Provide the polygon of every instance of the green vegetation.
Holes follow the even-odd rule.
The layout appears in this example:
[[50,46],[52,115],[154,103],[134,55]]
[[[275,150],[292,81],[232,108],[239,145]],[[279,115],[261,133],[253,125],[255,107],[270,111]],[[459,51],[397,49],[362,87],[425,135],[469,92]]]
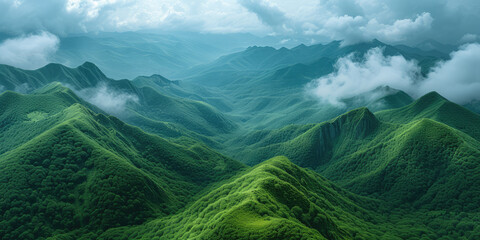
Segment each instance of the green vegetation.
[[[322,104],[304,94],[305,83],[330,72],[336,58],[355,52],[363,53],[372,47],[384,47],[387,55],[403,54],[406,58],[419,60],[423,72],[446,55],[438,52],[423,52],[403,46],[390,46],[376,41],[343,47],[337,41],[326,45],[300,46],[292,48],[251,47],[245,51],[225,56],[212,63],[190,69],[181,76],[187,81],[172,81],[159,75],[141,76],[131,80],[114,80],[107,77],[92,63],[87,62],[74,69],[54,63],[30,72],[0,64],[0,85],[7,89],[0,96],[0,239],[331,239],[480,239],[480,116],[432,92],[415,101],[405,93],[385,86],[344,101],[345,107]],[[116,94],[128,100],[115,111],[92,98],[106,101]],[[190,60],[168,58],[168,63],[178,67]],[[126,33],[124,41],[130,41],[130,35]],[[227,157],[211,148],[240,161]]]
[[[52,84],[29,95],[7,92],[0,95],[1,115],[5,122],[0,131],[12,144],[5,144],[0,159],[1,202],[0,237],[6,239],[290,239],[478,239],[480,215],[478,203],[480,143],[467,134],[431,119],[415,119],[407,123],[392,123],[381,121],[366,108],[357,109],[322,124],[293,125],[274,131],[263,130],[244,138],[241,144],[258,145],[259,153],[288,153],[296,163],[316,170],[302,169],[283,157],[276,157],[250,168],[217,153],[200,143],[184,137],[177,138],[174,143],[125,124],[116,118],[96,113],[82,105],[74,93],[58,84]],[[14,135],[14,129],[28,129],[30,134]],[[421,99],[407,107],[416,108]],[[317,172],[336,182],[331,182]]]
[[429,228],[419,223],[405,222],[394,225],[381,215],[379,209],[384,207],[385,203],[351,194],[336,186],[313,172],[299,168],[284,157],[276,157],[258,165],[254,168],[233,178],[222,186],[215,189],[193,203],[181,213],[164,219],[153,220],[137,227],[127,227],[110,229],[99,237],[103,239],[285,239],[401,239],[406,237],[417,236],[427,238],[435,236]]
[[[120,80],[114,80],[106,77],[93,63],[87,62],[76,68],[69,68],[59,64],[49,64],[42,68],[32,71],[19,69],[5,65],[0,65],[0,84],[7,90],[28,93],[34,90],[39,93],[37,88],[46,88],[39,91],[50,91],[48,85],[52,88],[60,83],[71,88],[83,98],[88,101],[92,98],[100,99],[95,103],[119,101],[111,97],[119,94],[121,98],[130,98],[135,100],[127,101],[125,105],[120,109],[111,110],[108,105],[101,110],[115,115],[128,123],[138,126],[149,132],[168,138],[175,138],[181,136],[186,136],[200,140],[212,146],[218,145],[217,140],[210,137],[231,132],[237,128],[236,124],[227,118],[214,107],[202,101],[200,97],[196,100],[186,98],[188,93],[178,96],[163,94],[161,89],[156,90],[151,87],[158,87],[159,81],[143,84],[140,77],[138,81]],[[165,79],[162,86],[171,82]],[[179,95],[181,91],[172,91]],[[155,74],[152,79],[159,79]]]
[[[285,155],[301,166],[312,168],[327,178],[356,193],[386,200],[398,204],[404,204],[432,210],[447,209],[459,212],[479,211],[478,197],[470,194],[480,191],[478,172],[480,168],[480,142],[473,137],[478,132],[480,125],[476,122],[479,116],[461,107],[446,100],[435,93],[431,93],[407,106],[402,108],[378,112],[378,118],[366,108],[354,110],[325,123],[301,126],[295,125],[272,131],[260,131],[247,135],[239,145],[250,145],[246,147],[239,147],[232,150],[234,157],[252,165],[275,155]],[[432,119],[439,119],[452,126],[458,127],[461,131]],[[391,122],[384,122],[379,119],[396,119]],[[387,116],[403,116],[396,118],[387,118]]]
[[[78,103],[65,102],[64,95],[72,92],[58,92],[45,94],[22,95],[7,91],[0,96],[2,117],[7,120],[1,128],[2,140],[12,141],[1,145],[4,154],[0,155],[1,208],[0,239],[37,239],[73,231],[88,232],[89,239],[111,227],[138,224],[150,218],[172,214],[185,205],[198,193],[212,184],[227,178],[245,167],[211,150],[201,143],[186,139],[185,147],[145,133],[139,129],[125,124],[114,117],[108,117],[102,114],[96,114]],[[37,110],[33,114],[38,121],[30,121],[32,107]],[[43,119],[38,119],[38,110],[44,111]]]

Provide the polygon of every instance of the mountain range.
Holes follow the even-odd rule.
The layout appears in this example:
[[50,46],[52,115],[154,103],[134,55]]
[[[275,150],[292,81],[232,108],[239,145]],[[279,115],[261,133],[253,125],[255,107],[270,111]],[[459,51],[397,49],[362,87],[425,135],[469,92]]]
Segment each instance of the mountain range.
[[373,47],[381,47],[387,55],[400,55],[418,62],[424,72],[449,55],[440,51],[387,45],[376,40],[343,48],[338,41],[323,45],[299,46],[292,48],[252,47],[176,73],[176,81],[157,74],[117,80],[106,76],[94,63],[86,62],[75,68],[53,63],[36,70],[25,70],[5,65],[0,66],[0,164],[0,239],[480,239],[480,115],[433,92],[415,99],[402,91],[385,86],[345,100],[344,107],[323,103],[305,94],[305,84],[334,70],[333,65],[338,58],[350,54],[363,54]]

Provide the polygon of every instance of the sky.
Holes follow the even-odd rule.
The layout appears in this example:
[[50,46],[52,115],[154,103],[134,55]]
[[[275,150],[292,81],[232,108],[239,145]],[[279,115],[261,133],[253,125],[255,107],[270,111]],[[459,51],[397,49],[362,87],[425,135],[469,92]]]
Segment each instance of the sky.
[[334,72],[313,81],[307,87],[309,92],[332,104],[342,104],[342,99],[361,94],[386,85],[403,90],[416,98],[430,91],[436,91],[458,103],[467,103],[473,99],[480,100],[480,73],[478,67],[480,63],[480,0],[284,0],[280,1],[264,0],[126,0],[0,0],[0,39],[0,63],[28,69],[35,69],[48,63],[51,55],[57,51],[62,37],[80,33],[139,31],[173,32],[177,31],[224,34],[229,33],[249,33],[259,36],[276,36],[287,41],[291,39],[301,39],[309,44],[341,40],[343,46],[377,39],[386,43],[414,45],[430,39],[443,43],[455,44],[461,47],[450,54],[450,59],[437,63],[426,77],[421,76],[418,64],[401,56],[385,56],[382,49],[371,49],[360,61],[351,55],[338,59]]
[[284,0],[280,1],[266,0],[162,0],[0,0],[0,32],[13,37],[44,32],[57,36],[64,36],[75,33],[106,31],[134,31],[148,29],[160,31],[187,31],[213,33],[251,33],[262,36],[271,35],[290,37],[305,37],[317,42],[325,42],[333,40],[344,40],[344,44],[351,44],[376,38],[387,43],[412,43],[432,38],[441,42],[457,44],[467,42],[478,41],[480,37],[480,13],[480,1],[476,0],[305,0]]

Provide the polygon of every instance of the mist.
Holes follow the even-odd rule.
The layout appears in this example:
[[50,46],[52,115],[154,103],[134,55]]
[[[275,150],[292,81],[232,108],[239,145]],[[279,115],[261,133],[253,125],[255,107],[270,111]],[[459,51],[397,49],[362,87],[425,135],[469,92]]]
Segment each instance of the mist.
[[51,56],[57,51],[60,40],[57,36],[47,32],[40,32],[42,33],[31,35],[26,35],[15,38],[7,39],[0,44],[0,63],[9,65],[20,68],[32,70],[43,66],[50,62]]
[[427,77],[422,77],[420,67],[416,61],[406,59],[402,56],[385,56],[382,49],[378,48],[370,49],[364,56],[358,57],[352,54],[337,60],[334,72],[316,79],[309,83],[306,87],[308,93],[317,97],[322,102],[338,106],[345,106],[344,100],[349,98],[367,93],[387,86],[404,91],[413,97],[417,98],[431,91],[436,91],[448,99],[459,104],[465,104],[475,100],[480,100],[480,51],[480,47],[478,43],[463,45],[458,51],[452,52],[449,60],[439,62],[430,71]]
[[98,107],[106,112],[110,114],[116,115],[124,113],[126,109],[128,103],[138,103],[139,100],[137,96],[133,94],[127,93],[114,89],[107,84],[101,81],[96,87],[79,90],[74,90],[81,98],[90,103]]
[[338,106],[343,106],[344,102],[342,100],[363,94],[383,86],[389,86],[397,89],[410,90],[406,92],[410,92],[411,88],[414,84],[414,80],[419,76],[421,71],[415,61],[408,61],[402,56],[384,56],[381,48],[372,48],[360,60],[356,59],[355,54],[351,54],[345,57],[338,59],[335,65],[335,71],[332,73],[317,79],[306,85],[308,91],[322,101]]
[[464,45],[458,51],[451,53],[451,60],[440,62],[432,69],[427,78],[422,84],[419,90],[421,95],[430,91],[436,91],[450,100],[460,104],[465,104],[470,102],[473,100],[480,100],[480,44],[476,43]]

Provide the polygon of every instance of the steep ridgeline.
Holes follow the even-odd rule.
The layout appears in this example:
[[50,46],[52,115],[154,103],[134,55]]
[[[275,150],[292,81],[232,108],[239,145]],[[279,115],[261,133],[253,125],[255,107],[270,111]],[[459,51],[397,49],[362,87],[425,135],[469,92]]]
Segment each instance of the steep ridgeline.
[[126,124],[114,117],[98,114],[89,109],[69,90],[56,84],[43,89],[40,93],[24,95],[8,91],[0,95],[1,140],[0,167],[0,239],[39,239],[60,234],[75,236],[85,235],[85,239],[95,239],[98,234],[109,228],[142,223],[149,219],[165,216],[173,214],[193,200],[195,195],[203,191],[213,184],[229,178],[246,167],[213,151],[204,145],[191,140],[179,145],[154,135],[147,134],[138,128]]
[[319,99],[313,96],[308,90],[314,87],[307,85],[315,79],[333,72],[338,58],[352,54],[361,57],[372,48],[382,48],[386,56],[401,55],[408,59],[416,60],[425,75],[437,61],[448,58],[448,54],[432,51],[423,51],[404,46],[396,47],[375,41],[347,46],[341,46],[339,42],[333,42],[324,45],[320,44],[308,46],[300,45],[294,48],[250,47],[244,51],[224,56],[213,62],[193,68],[184,72],[183,76],[179,76],[183,81],[216,89],[217,95],[223,99],[223,103],[231,109],[228,113],[240,120],[247,129],[277,129],[289,124],[299,124],[316,123],[327,120],[353,109],[367,105],[371,110],[376,111],[404,106],[412,102],[412,98],[403,92],[386,87],[375,89],[360,96],[356,96],[350,99],[342,99],[346,104],[342,106],[330,104],[326,102],[318,103]]
[[71,68],[58,64],[52,63],[36,70],[24,70],[6,65],[0,64],[0,83],[4,88],[4,90],[8,90],[20,92],[28,92],[52,82],[60,82],[69,86],[75,89],[81,89],[95,86],[101,82],[105,82],[113,87],[134,89],[132,87],[128,80],[114,81],[108,78],[91,62],[86,62],[76,68]]
[[[409,59],[414,59],[418,60],[420,65],[425,67],[425,74],[436,60],[448,58],[448,53],[444,53],[437,51],[423,51],[417,48],[410,48],[406,46],[394,46],[383,43],[377,40],[346,46],[341,46],[341,41],[336,41],[326,44],[318,44],[307,46],[302,44],[291,49],[283,48],[276,49],[272,47],[260,47],[256,46],[250,47],[244,51],[224,56],[209,64],[197,66],[188,71],[183,73],[183,77],[203,76],[223,76],[215,74],[221,74],[227,72],[245,72],[270,70],[283,68],[297,64],[311,64],[322,59],[329,59],[334,60],[352,53],[357,53],[362,55],[372,48],[378,47],[383,48],[386,55],[402,55]],[[214,85],[226,82],[220,82],[215,78],[195,78],[195,80],[205,80],[205,84],[212,84]]]
[[376,113],[376,115],[380,120],[388,122],[404,124],[410,122],[424,118],[428,118],[445,124],[451,127],[461,131],[480,141],[480,116],[459,105],[449,101],[436,92],[432,92],[417,100],[416,102],[398,109],[387,110]]
[[[478,164],[480,144],[467,134],[430,119],[420,119],[404,124],[383,122],[365,108],[355,110],[326,123],[301,126],[290,126],[269,135],[261,132],[254,138],[245,136],[245,142],[268,145],[283,144],[284,148],[268,149],[281,155],[284,149],[294,149],[301,157],[293,160],[322,172],[337,182],[333,183],[315,172],[297,166],[285,157],[275,157],[250,168],[213,151],[204,145],[185,138],[177,139],[177,144],[123,123],[117,118],[94,112],[72,92],[59,84],[51,84],[28,96],[8,91],[0,95],[1,139],[12,140],[1,144],[0,169],[0,239],[7,239],[162,239],[411,239],[476,239],[480,237],[479,190]],[[360,196],[343,189],[337,183],[362,194],[367,196]],[[316,148],[311,155],[300,152]],[[18,135],[19,130],[32,133]],[[422,98],[411,105],[422,103]],[[291,143],[298,148],[287,148]]]
[[54,61],[72,66],[78,65],[86,61],[93,61],[109,76],[115,78],[132,78],[142,75],[161,73],[169,77],[190,67],[212,61],[224,54],[232,53],[234,49],[242,49],[255,44],[275,45],[280,41],[280,37],[261,38],[247,33],[240,33],[220,34],[183,32],[167,33],[121,32],[97,32],[79,34],[59,38],[61,43],[57,51],[51,56]]
[[260,131],[241,137],[242,144],[251,146],[231,150],[234,157],[250,164],[254,164],[274,155],[284,155],[300,166],[312,168],[327,178],[356,193],[378,197],[397,204],[411,204],[420,208],[443,210],[447,209],[459,212],[479,211],[480,172],[480,144],[477,133],[480,129],[480,116],[452,103],[435,93],[429,93],[406,107],[380,112],[375,115],[365,108],[354,110],[327,122],[302,126],[291,125],[275,131]]
[[[440,237],[432,229],[418,221],[391,221],[386,218],[382,209],[388,206],[385,202],[358,196],[347,192],[315,173],[298,167],[284,157],[277,157],[266,161],[245,172],[236,176],[217,188],[211,190],[180,213],[167,218],[153,220],[142,225],[131,227],[123,227],[110,229],[99,237],[103,239],[188,239],[330,239],[408,239],[416,237],[423,237],[428,240]],[[405,217],[398,213],[389,213],[392,218]]]
[[[70,68],[57,64],[50,64],[42,68],[32,71],[24,70],[0,64],[0,84],[4,90],[10,90],[18,92],[30,92],[49,83],[59,82],[75,91],[81,97],[100,107],[106,112],[114,115],[129,123],[136,125],[147,131],[155,133],[165,137],[177,137],[181,135],[186,135],[197,139],[201,139],[211,145],[216,144],[207,137],[233,131],[237,126],[214,107],[204,102],[164,94],[146,85],[135,86],[131,80],[114,80],[106,77],[94,64],[87,62],[76,68]],[[171,124],[171,128],[176,128],[175,132],[182,132],[182,134],[176,134],[164,127],[166,121]],[[117,104],[122,101],[126,104]]]

